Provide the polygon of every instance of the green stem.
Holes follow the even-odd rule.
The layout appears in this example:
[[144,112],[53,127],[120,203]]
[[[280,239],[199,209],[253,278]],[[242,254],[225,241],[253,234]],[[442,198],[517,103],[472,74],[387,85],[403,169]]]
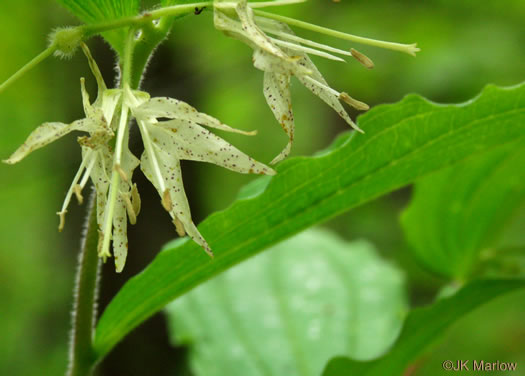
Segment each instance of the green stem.
[[121,88],[124,89],[126,84],[130,85],[129,84],[131,79],[133,66],[133,56],[135,44],[134,39],[135,29],[131,27],[129,30],[120,64],[121,71],[122,73]]
[[173,17],[194,12],[195,8],[200,8],[214,5],[212,1],[207,1],[205,2],[199,2],[188,4],[178,5],[161,8],[149,12],[145,12],[142,14],[137,16],[127,17],[111,21],[97,24],[79,26],[83,28],[84,36],[89,37],[107,31],[128,26],[132,26],[139,27],[144,24],[151,22],[162,17]]
[[[199,2],[162,8],[136,16],[127,17],[98,24],[77,26],[77,28],[83,31],[83,40],[86,40],[93,36],[101,33],[107,31],[124,27],[139,27],[145,24],[150,23],[154,20],[166,16],[177,16],[194,12],[195,8],[200,8],[214,5],[211,0],[206,2]],[[0,93],[22,76],[54,53],[57,49],[57,45],[54,43],[47,48],[20,69],[0,85]]]
[[[152,21],[164,17],[174,17],[191,13],[200,8],[209,7],[214,5],[214,1],[206,1],[202,2],[199,2],[169,6],[146,12],[136,16],[127,17],[97,24],[79,26],[83,29],[83,35],[87,38],[103,32],[128,26],[132,26],[139,27]],[[286,1],[249,2],[250,8],[261,8],[300,3],[307,0],[289,0]]]
[[2,92],[9,86],[19,78],[50,56],[54,53],[57,45],[53,44],[43,51],[20,69],[3,83],[0,86],[0,93]]
[[334,30],[295,19],[271,13],[258,10],[253,10],[256,15],[282,22],[290,25],[309,30],[341,39],[351,41],[357,43],[378,47],[403,52],[415,56],[415,53],[419,51],[416,44],[403,44],[372,39],[345,33]]
[[90,375],[96,359],[92,345],[96,319],[98,290],[100,271],[100,265],[99,258],[97,254],[98,236],[98,232],[95,199],[94,192],[90,200],[86,225],[86,234],[84,239],[82,245],[76,277],[76,281],[74,293],[74,306],[72,316],[72,325],[71,338],[69,350],[69,365],[66,376],[85,376]]

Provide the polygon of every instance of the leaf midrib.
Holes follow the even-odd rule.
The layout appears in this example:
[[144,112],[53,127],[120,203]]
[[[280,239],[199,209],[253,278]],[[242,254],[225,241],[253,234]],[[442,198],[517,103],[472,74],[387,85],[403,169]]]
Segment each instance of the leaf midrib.
[[[281,222],[261,233],[262,236],[286,224],[301,214],[307,213],[316,208],[319,204],[332,199],[342,194],[347,190],[364,181],[371,178],[375,173],[382,171],[390,166],[397,164],[408,156],[418,153],[446,138],[460,130],[464,130],[469,128],[476,124],[485,122],[517,113],[521,113],[525,112],[525,108],[513,108],[513,109],[490,115],[482,119],[478,119],[468,122],[463,125],[443,133],[439,136],[424,143],[415,149],[412,149],[407,153],[371,171],[367,171],[366,175],[362,175],[358,177],[351,183],[338,189],[334,192],[294,215],[286,218]],[[156,297],[164,295],[164,291],[171,290],[172,285],[174,284],[184,287],[186,281],[190,280],[207,268],[209,264],[205,263],[195,268],[182,279],[179,279],[157,290],[153,295],[149,295],[147,300],[142,301],[154,301]],[[426,115],[436,110],[432,108],[427,111],[410,116],[378,132],[372,136],[353,151],[352,156],[363,149],[375,139],[383,134],[394,130],[403,124],[409,121]],[[221,254],[221,258],[237,252],[246,245],[259,241],[257,240],[248,239],[243,242]],[[311,179],[304,181],[289,191],[289,194],[280,196],[275,202],[278,203],[287,198],[298,190],[311,182]],[[249,221],[244,221],[239,223],[229,231],[224,232],[216,238],[216,242],[228,236],[239,228],[245,225]],[[143,318],[136,315],[131,315],[127,314],[126,317],[136,317],[131,320],[120,320],[119,322],[127,323],[126,328]],[[338,167],[351,158],[349,157],[335,163],[324,171],[329,171]],[[131,312],[153,312],[163,307],[155,307],[154,309],[140,310],[146,304],[143,304]],[[274,210],[274,207],[267,206],[258,214],[265,214],[270,210]],[[337,215],[347,209],[341,209],[326,219]],[[121,337],[118,335],[105,336],[106,339],[116,338]],[[103,348],[105,351],[98,351],[99,356],[104,355],[108,350]],[[440,111],[447,111],[451,109],[450,107],[443,107]],[[381,114],[385,116],[392,111],[397,111],[393,108],[388,112]],[[331,154],[320,158],[330,158]],[[506,143],[515,142],[517,139],[514,139]],[[363,201],[357,201],[354,206],[357,205]],[[412,103],[411,105],[418,105],[421,103]],[[492,150],[494,147],[485,150]],[[179,291],[184,290],[179,287]],[[114,341],[109,342],[113,345]],[[267,189],[271,188],[271,184]]]

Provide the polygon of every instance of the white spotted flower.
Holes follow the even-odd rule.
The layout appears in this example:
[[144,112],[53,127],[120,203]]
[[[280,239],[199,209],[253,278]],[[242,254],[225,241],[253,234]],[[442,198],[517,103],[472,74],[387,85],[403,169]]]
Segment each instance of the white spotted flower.
[[[186,233],[212,256],[212,250],[193,223],[181,176],[180,160],[193,160],[213,163],[240,173],[276,174],[272,169],[254,160],[202,126],[250,135],[254,133],[231,128],[212,117],[198,111],[184,102],[169,98],[151,98],[146,92],[131,90],[127,85],[122,89],[108,89],[96,64],[86,46],[82,46],[98,85],[97,99],[91,104],[82,78],[81,87],[84,110],[86,117],[68,124],[54,122],[43,124],[30,134],[27,140],[5,162],[11,164],[17,163],[30,153],[73,131],[84,132],[88,134],[78,138],[82,153],[82,162],[67,193],[62,209],[57,213],[60,218],[59,230],[63,229],[68,205],[73,195],[82,203],[82,190],[91,177],[96,193],[96,203],[99,238],[98,254],[105,260],[111,256],[111,242],[117,272],[122,271],[126,260],[128,247],[127,234],[127,223],[135,224],[140,210],[140,198],[136,185],[132,183],[133,171],[140,165],[143,172],[159,192],[162,204],[172,217],[178,234],[182,236]],[[140,161],[128,149],[129,126],[132,116],[137,121],[145,149]],[[170,119],[165,122],[158,119]]]
[[[188,104],[181,101],[169,98],[155,98],[147,99],[146,93],[142,93],[142,98],[138,97],[132,92],[128,90],[125,95],[129,101],[131,112],[136,119],[141,134],[145,149],[141,158],[141,168],[145,175],[155,187],[159,193],[164,207],[171,215],[178,233],[182,236],[185,232],[211,255],[211,249],[192,221],[188,204],[182,181],[180,160],[190,160],[212,163],[240,173],[275,174],[272,169],[256,161],[206,129],[202,126],[243,134],[254,134],[233,129],[210,116],[199,112]],[[160,118],[171,119],[167,121],[159,121]]]
[[[419,49],[414,45],[405,45],[394,43],[377,41],[338,32],[296,20],[260,11],[254,11],[247,0],[214,0],[214,23],[216,28],[226,34],[247,44],[254,50],[253,59],[254,66],[264,72],[263,91],[267,102],[277,120],[290,139],[286,147],[271,163],[276,163],[287,157],[290,152],[294,136],[294,119],[291,102],[290,80],[293,75],[307,88],[331,107],[353,128],[362,132],[352,120],[343,107],[340,100],[359,110],[368,110],[368,105],[351,97],[347,93],[337,91],[330,87],[308,55],[310,54],[337,61],[345,61],[334,54],[352,56],[370,70],[373,66],[373,62],[363,54],[354,49],[346,51],[296,36],[287,23],[345,39],[401,51],[414,55]],[[282,5],[289,4],[290,0],[276,0],[271,5]]]

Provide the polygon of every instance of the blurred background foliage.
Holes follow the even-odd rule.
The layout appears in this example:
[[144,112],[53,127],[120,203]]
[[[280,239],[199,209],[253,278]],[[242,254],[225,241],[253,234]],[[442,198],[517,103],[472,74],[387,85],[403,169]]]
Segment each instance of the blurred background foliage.
[[[423,50],[416,59],[399,53],[355,46],[375,61],[377,67],[369,72],[353,61],[344,64],[313,58],[331,85],[372,105],[397,101],[410,92],[418,93],[434,101],[446,103],[463,102],[475,96],[486,84],[513,85],[524,80],[525,34],[523,27],[525,4],[522,0],[486,1],[461,0],[349,1],[312,0],[304,5],[285,7],[280,13],[360,35],[401,42],[417,42]],[[74,136],[70,136],[42,150],[15,166],[0,165],[0,206],[3,214],[0,220],[0,333],[0,371],[7,375],[61,375],[65,367],[71,296],[79,240],[85,208],[72,203],[64,232],[57,233],[58,218],[56,214],[81,158]],[[285,146],[286,138],[264,101],[262,93],[262,73],[252,67],[250,49],[214,30],[210,12],[177,20],[168,40],[160,46],[150,64],[142,87],[153,95],[167,95],[184,100],[234,127],[259,130],[258,137],[250,138],[234,135],[221,135],[261,161],[269,161]],[[82,115],[78,77],[85,76],[93,95],[95,86],[84,57],[78,54],[69,61],[49,59],[0,96],[0,158],[7,158],[36,126],[45,121],[72,121]],[[440,363],[446,359],[490,358],[515,361],[525,366],[524,293],[517,293],[493,303],[461,320],[447,336],[446,341],[425,358],[414,375],[442,374]],[[406,273],[411,302],[415,305],[429,303],[444,282],[425,271],[411,256],[401,231],[398,216],[410,199],[409,187],[361,207],[326,224],[347,240],[366,238]],[[52,0],[31,0],[22,2],[3,2],[0,6],[0,78],[1,82],[46,46],[48,33],[55,27],[78,22]],[[158,315],[131,334],[101,365],[99,375],[174,375],[180,368],[186,352],[170,346],[163,316]],[[101,305],[105,305],[128,278],[141,270],[164,244],[176,235],[154,191],[138,171],[135,176],[145,203],[138,224],[131,230],[129,261],[123,274],[116,275],[110,262],[104,268]],[[188,162],[183,164],[186,188],[196,223],[212,212],[227,207],[235,197],[240,187],[252,179],[214,166]],[[300,85],[292,87],[297,130],[293,155],[310,155],[322,148],[347,127],[330,109]],[[88,42],[108,83],[114,81],[114,53],[98,38]],[[523,226],[515,225],[507,237],[515,244],[524,244]],[[349,48],[347,43],[305,32],[300,34],[343,48]],[[139,155],[141,146],[137,136],[133,150]]]

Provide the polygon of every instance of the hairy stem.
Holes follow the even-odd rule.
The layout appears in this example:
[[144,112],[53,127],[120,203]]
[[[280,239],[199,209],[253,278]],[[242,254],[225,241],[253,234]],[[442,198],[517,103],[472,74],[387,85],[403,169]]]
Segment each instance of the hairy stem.
[[[170,26],[171,22],[161,22],[152,28],[153,21],[158,20],[170,19],[192,13],[199,9],[215,6],[231,6],[236,3],[222,3],[216,4],[212,1],[203,1],[192,3],[163,7],[134,16],[125,17],[108,21],[92,24],[77,26],[71,30],[82,30],[82,41],[107,31],[127,27],[156,29],[157,34],[153,48],[166,36]],[[335,31],[290,18],[256,10],[256,14],[269,18],[277,20],[296,26],[355,42],[401,51],[414,55],[419,50],[415,45],[407,45],[373,40]],[[0,93],[15,81],[48,57],[57,50],[57,44],[53,43],[46,49],[4,82],[0,86]],[[296,4],[301,3],[308,0],[274,0],[270,1],[248,2],[249,6],[254,9]],[[139,81],[134,76],[129,85],[134,88],[139,86]],[[146,65],[144,60],[141,65]],[[137,73],[141,77],[143,73]]]
[[[202,1],[193,3],[176,5],[164,7],[142,13],[141,15],[126,17],[96,24],[85,25],[81,26],[85,37],[89,37],[103,32],[128,26],[132,26],[139,27],[145,24],[162,17],[174,17],[192,13],[197,9],[214,6],[214,1]],[[280,0],[282,1],[249,2],[250,7],[255,8],[262,8],[301,3],[307,0]]]
[[72,327],[69,351],[69,364],[66,376],[85,376],[90,375],[96,359],[92,345],[96,319],[98,290],[100,271],[100,262],[97,254],[98,236],[98,232],[95,199],[94,191],[90,199],[85,231],[85,236],[82,243],[77,272],[74,293],[74,305],[72,315]]
[[200,8],[214,5],[212,1],[208,1],[204,2],[197,2],[189,4],[175,5],[161,8],[135,16],[127,17],[101,23],[79,26],[83,28],[84,36],[88,37],[107,31],[124,27],[132,26],[139,27],[146,23],[150,23],[154,20],[164,17],[173,17],[195,12],[195,8]]
[[121,88],[124,89],[126,85],[129,85],[131,79],[133,67],[133,56],[135,44],[134,37],[135,29],[131,27],[129,28],[123,55],[120,62],[122,75]]

